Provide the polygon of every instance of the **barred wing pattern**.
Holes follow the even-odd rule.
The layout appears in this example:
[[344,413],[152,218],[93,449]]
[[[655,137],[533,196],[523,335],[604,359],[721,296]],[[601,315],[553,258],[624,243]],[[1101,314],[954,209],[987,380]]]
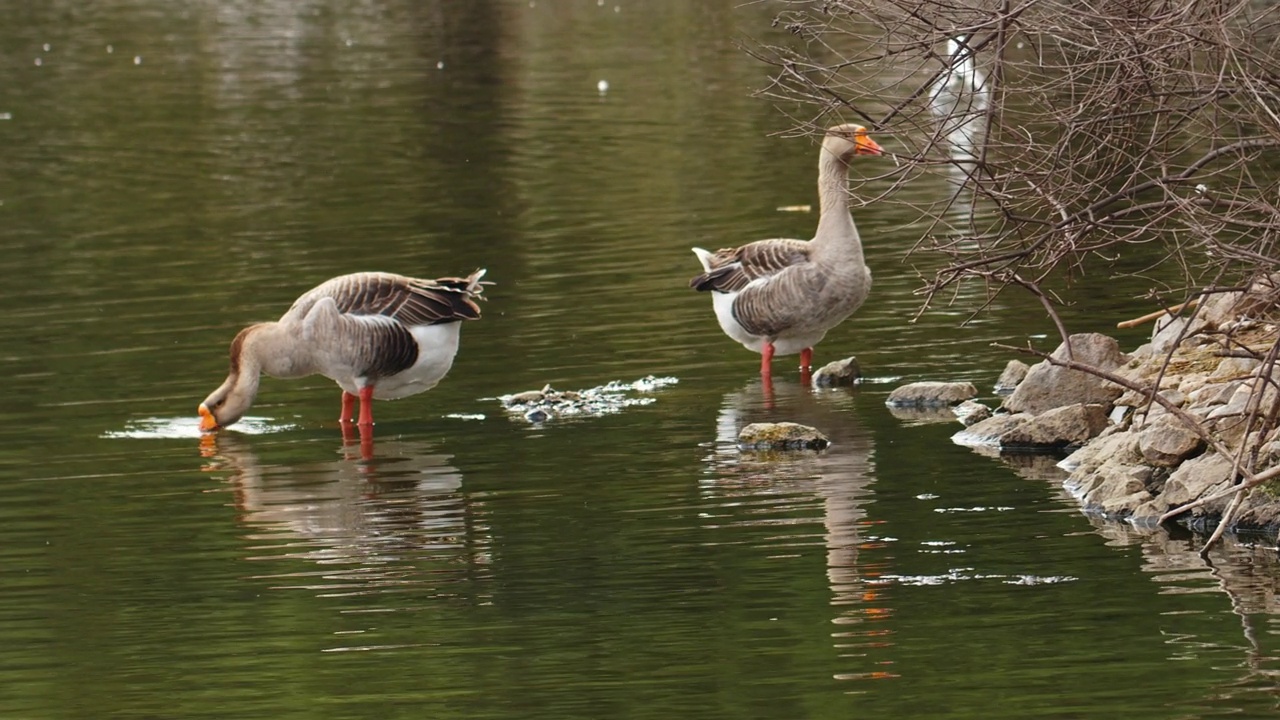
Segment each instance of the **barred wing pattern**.
[[300,297],[286,315],[306,316],[331,302],[348,337],[360,340],[349,348],[355,355],[353,364],[372,380],[397,374],[414,366],[419,357],[419,346],[411,328],[480,318],[480,309],[476,301],[484,290],[480,279],[485,271],[478,271],[465,278],[418,279],[390,273],[366,272],[342,276],[329,280]]

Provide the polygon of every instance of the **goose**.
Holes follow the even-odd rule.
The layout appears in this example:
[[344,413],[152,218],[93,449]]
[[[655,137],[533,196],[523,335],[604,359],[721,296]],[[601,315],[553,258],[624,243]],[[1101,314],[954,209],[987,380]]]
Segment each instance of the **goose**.
[[948,39],[945,58],[946,65],[930,91],[929,107],[944,133],[953,144],[963,145],[971,149],[976,142],[979,128],[974,127],[988,107],[990,90],[984,73],[976,67],[973,50],[968,44],[969,36],[962,34]]
[[240,420],[256,398],[262,373],[279,378],[295,378],[319,374],[335,381],[343,389],[341,423],[349,422],[357,395],[360,399],[358,424],[362,427],[373,425],[372,399],[389,400],[410,396],[432,388],[448,373],[458,348],[461,321],[478,319],[485,269],[480,269],[465,278],[420,279],[384,272],[363,272],[334,277],[300,296],[278,321],[253,324],[238,333],[230,346],[230,375],[198,407],[201,431],[214,431]]
[[800,353],[801,371],[807,373],[812,363],[812,347],[865,301],[872,281],[863,256],[861,240],[849,210],[847,183],[849,163],[856,155],[878,155],[884,152],[861,125],[843,124],[827,129],[819,154],[818,181],[820,215],[816,232],[812,240],[766,239],[713,253],[698,247],[692,249],[705,271],[689,281],[694,290],[711,292],[715,314],[722,330],[732,339],[761,355],[761,376],[770,375],[772,356]]

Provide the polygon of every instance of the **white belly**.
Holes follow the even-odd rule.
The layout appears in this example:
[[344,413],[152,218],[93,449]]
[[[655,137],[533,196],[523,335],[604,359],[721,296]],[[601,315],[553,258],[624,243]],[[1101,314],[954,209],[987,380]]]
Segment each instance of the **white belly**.
[[[733,316],[732,307],[738,292],[728,293],[712,292],[713,306],[718,321],[724,333],[753,352],[762,353],[769,339],[765,336],[752,334],[744,329]],[[774,340],[775,355],[789,355],[796,354],[820,342],[825,336],[827,330],[810,330],[798,334],[783,333]]]
[[[379,400],[394,400],[417,394],[430,389],[440,382],[449,371],[458,348],[461,322],[416,327],[410,330],[418,344],[418,359],[412,367],[395,375],[379,379],[375,385],[373,397]],[[366,385],[365,378],[333,378],[345,391],[357,395],[361,386]]]

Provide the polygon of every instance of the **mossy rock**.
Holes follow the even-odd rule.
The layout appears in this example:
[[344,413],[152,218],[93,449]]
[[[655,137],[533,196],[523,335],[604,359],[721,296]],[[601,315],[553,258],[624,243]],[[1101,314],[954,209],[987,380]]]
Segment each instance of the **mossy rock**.
[[776,423],[753,423],[746,426],[740,431],[738,438],[738,448],[745,450],[823,450],[830,445],[829,439],[815,428],[791,422],[780,422]]

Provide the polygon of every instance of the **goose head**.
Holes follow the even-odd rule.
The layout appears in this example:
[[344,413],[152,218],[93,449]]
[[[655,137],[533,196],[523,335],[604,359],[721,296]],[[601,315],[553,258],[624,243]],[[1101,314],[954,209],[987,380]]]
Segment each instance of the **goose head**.
[[223,428],[241,419],[255,400],[260,374],[255,363],[247,362],[252,356],[247,352],[248,340],[254,327],[250,327],[240,332],[232,342],[230,357],[230,371],[226,380],[199,405],[200,429],[207,432]]
[[869,137],[866,127],[855,124],[843,124],[832,127],[827,130],[823,143],[823,149],[842,161],[847,162],[857,155],[882,155],[883,151],[876,141]]

